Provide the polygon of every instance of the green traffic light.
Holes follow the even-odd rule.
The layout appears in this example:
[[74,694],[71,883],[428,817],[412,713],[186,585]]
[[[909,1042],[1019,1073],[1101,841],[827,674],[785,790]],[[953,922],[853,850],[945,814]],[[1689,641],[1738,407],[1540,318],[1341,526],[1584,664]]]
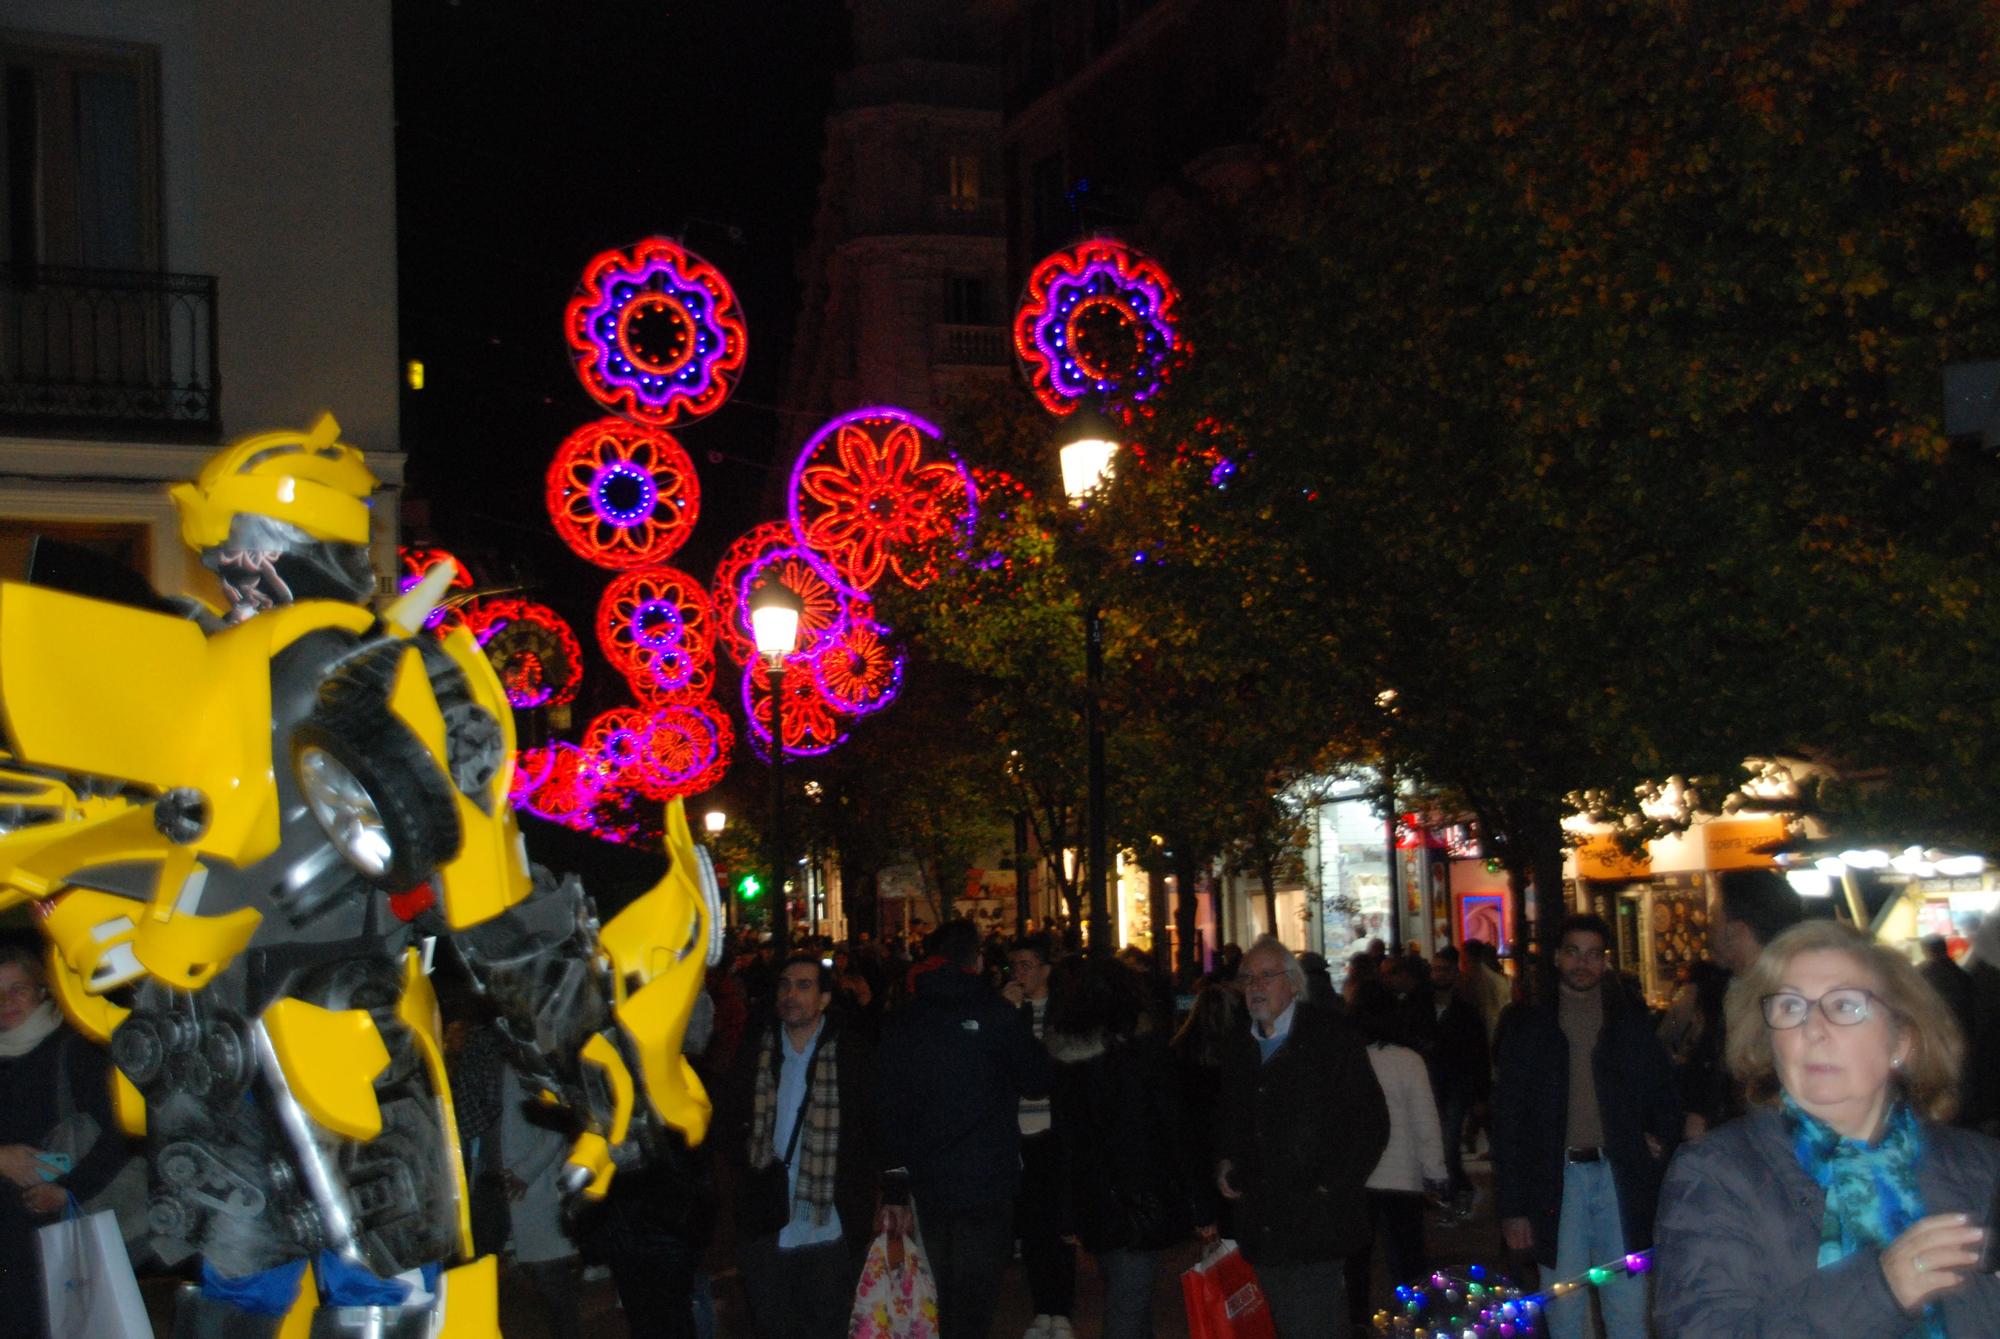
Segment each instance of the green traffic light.
[[743,876],[738,882],[737,891],[740,898],[746,901],[755,899],[762,892],[763,886],[755,874],[751,873]]

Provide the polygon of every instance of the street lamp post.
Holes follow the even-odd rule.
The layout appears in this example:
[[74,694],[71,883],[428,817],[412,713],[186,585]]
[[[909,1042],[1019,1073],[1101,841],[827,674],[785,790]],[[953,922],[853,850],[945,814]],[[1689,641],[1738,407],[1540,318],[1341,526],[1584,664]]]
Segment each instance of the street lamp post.
[[776,959],[782,962],[789,949],[788,904],[785,888],[786,859],[783,778],[784,744],[782,707],[786,658],[794,649],[803,606],[798,596],[779,581],[765,581],[752,592],[748,600],[754,643],[766,666],[770,684],[772,809],[770,844],[770,866],[772,878],[772,943]]
[[[712,809],[705,812],[703,819],[704,829],[712,845],[717,840],[726,827],[727,819],[725,812],[719,809]],[[735,897],[725,890],[722,900],[722,910],[725,929],[732,932],[736,927]]]
[[[1090,951],[1098,955],[1113,949],[1109,906],[1104,733],[1101,716],[1102,677],[1102,623],[1099,607],[1093,598],[1086,606],[1085,637],[1086,664],[1087,802],[1087,844]],[[1081,508],[1110,477],[1118,448],[1115,424],[1092,410],[1079,409],[1067,419],[1058,442],[1064,490],[1072,505]]]

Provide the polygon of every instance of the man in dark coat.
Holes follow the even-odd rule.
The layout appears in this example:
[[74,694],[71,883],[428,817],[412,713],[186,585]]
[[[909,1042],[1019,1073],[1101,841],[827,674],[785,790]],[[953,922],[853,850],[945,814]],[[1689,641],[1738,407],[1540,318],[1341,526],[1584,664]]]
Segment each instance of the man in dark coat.
[[752,1315],[759,1339],[806,1339],[845,1336],[847,1314],[873,1228],[880,1170],[875,1057],[865,1037],[830,1009],[837,989],[832,970],[814,955],[798,953],[787,960],[776,980],[775,1023],[742,1052],[735,1107],[742,1117],[725,1151],[738,1155],[740,1168],[764,1168],[791,1153],[787,1168],[791,1217],[780,1229],[759,1234],[743,1232],[739,1217],[739,1258]]
[[[892,1169],[884,1187],[885,1203],[899,1206],[906,1183],[939,1292],[939,1317],[943,1339],[983,1339],[989,1333],[1013,1239],[1013,1204],[1020,1182],[1019,1099],[1048,1092],[1051,1062],[1024,1018],[981,978],[980,938],[970,921],[954,920],[938,928],[929,945],[934,964],[918,967],[912,1001],[886,1023],[879,1059],[885,1166]],[[910,1230],[910,1210],[890,1207],[883,1212],[883,1229],[897,1234]]]
[[[1651,1244],[1653,1219],[1667,1156],[1682,1133],[1683,1112],[1671,1061],[1648,1019],[1606,975],[1610,928],[1597,916],[1575,915],[1564,920],[1557,958],[1559,982],[1552,1001],[1529,1007],[1509,1029],[1500,1049],[1493,1126],[1497,1209],[1508,1248],[1533,1255],[1564,1280]],[[1642,1339],[1646,1332],[1646,1286],[1643,1277],[1619,1277],[1598,1288],[1608,1339]],[[1551,1302],[1546,1312],[1553,1339],[1579,1338],[1588,1332],[1588,1306],[1578,1294]]]
[[1236,1204],[1239,1240],[1269,1301],[1280,1339],[1343,1339],[1348,1333],[1344,1257],[1371,1242],[1364,1187],[1389,1138],[1389,1112],[1360,1038],[1344,1021],[1305,1002],[1303,971],[1289,949],[1267,935],[1246,952],[1240,973],[1252,1027],[1234,1038],[1224,1060],[1217,1135],[1217,1189]]

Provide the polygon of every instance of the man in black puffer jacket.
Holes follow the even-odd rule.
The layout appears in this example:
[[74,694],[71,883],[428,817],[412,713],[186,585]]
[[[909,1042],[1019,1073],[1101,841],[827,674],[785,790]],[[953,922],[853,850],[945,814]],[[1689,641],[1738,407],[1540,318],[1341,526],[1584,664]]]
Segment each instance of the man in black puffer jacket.
[[[1012,1205],[1020,1180],[1019,1098],[1048,1092],[1050,1063],[1024,1018],[980,978],[980,938],[970,921],[955,920],[939,928],[928,945],[936,963],[918,967],[912,1002],[888,1020],[879,1052],[886,1205],[899,1205],[906,1189],[921,1217],[920,1232],[938,1288],[943,1339],[984,1339],[991,1327],[1003,1273],[1013,1247]],[[909,1210],[886,1207],[883,1230],[903,1233],[909,1229]]]
[[1304,1001],[1304,973],[1288,948],[1266,935],[1245,955],[1240,972],[1253,1025],[1233,1040],[1224,1058],[1217,1135],[1219,1190],[1236,1203],[1240,1245],[1266,1294],[1280,1339],[1343,1339],[1349,1333],[1343,1258],[1371,1241],[1364,1187],[1389,1139],[1389,1112],[1360,1038],[1343,1020]]

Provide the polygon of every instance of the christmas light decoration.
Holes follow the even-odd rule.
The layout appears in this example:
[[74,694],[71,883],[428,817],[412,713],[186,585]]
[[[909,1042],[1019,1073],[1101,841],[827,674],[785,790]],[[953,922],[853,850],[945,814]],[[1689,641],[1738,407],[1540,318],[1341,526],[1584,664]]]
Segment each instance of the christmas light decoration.
[[746,569],[772,552],[793,548],[797,544],[790,527],[782,522],[767,522],[758,524],[731,543],[717,563],[712,590],[717,640],[740,665],[755,656],[755,648],[748,632],[748,616],[742,602],[740,579]]
[[745,567],[737,578],[736,603],[738,622],[730,631],[741,649],[737,658],[748,661],[757,659],[749,616],[749,594],[765,581],[776,581],[797,596],[802,605],[795,638],[796,651],[787,658],[787,664],[809,664],[848,611],[848,601],[802,548],[795,547],[772,550]]
[[709,790],[721,781],[734,748],[735,734],[727,716],[714,702],[704,698],[688,698],[664,704],[649,715],[650,728],[644,746],[644,781],[639,789],[650,798],[664,800],[676,795],[693,795]]
[[900,689],[906,657],[891,645],[889,628],[861,614],[851,613],[832,631],[811,661],[810,669],[818,691],[836,711],[855,716],[880,710],[892,702]]
[[582,673],[581,649],[576,637],[562,617],[547,606],[516,598],[489,598],[469,602],[462,610],[466,625],[483,648],[504,683],[510,703],[521,710],[573,702]]
[[548,764],[546,778],[523,799],[515,802],[515,808],[548,821],[571,824],[588,815],[602,791],[605,778],[601,765],[593,755],[573,744],[560,742],[547,746]]
[[[787,756],[807,756],[824,754],[845,741],[847,734],[838,714],[817,687],[809,665],[788,661],[788,671],[781,676],[785,697],[783,712],[784,746]],[[742,705],[752,738],[762,757],[769,758],[771,744],[771,705],[770,678],[761,660],[753,657],[743,672],[741,687]]]
[[692,531],[699,514],[699,488],[695,470],[684,448],[668,434],[607,417],[577,430],[560,445],[547,472],[546,504],[557,535],[579,556],[600,567],[624,570],[660,564],[678,548]]
[[[473,587],[473,579],[463,564],[442,547],[406,546],[398,549],[400,571],[398,593],[407,593],[440,561],[450,561],[455,569],[447,591],[470,591]],[[425,621],[425,628],[437,630],[456,620],[456,610],[452,604],[441,602]]]
[[579,379],[591,397],[615,412],[642,423],[661,426],[711,413],[725,402],[748,354],[746,329],[734,293],[715,267],[666,238],[653,237],[599,254],[587,266],[564,316],[565,332]]
[[787,501],[791,525],[810,562],[851,594],[864,594],[889,571],[916,589],[928,583],[940,545],[963,547],[975,521],[977,493],[970,472],[943,444],[937,427],[902,409],[876,406],[847,413],[826,424],[805,444],[791,474]]
[[689,688],[699,673],[713,663],[716,623],[713,604],[705,588],[691,575],[668,566],[628,572],[610,581],[600,598],[596,618],[596,636],[608,660],[629,678],[652,693],[679,691]]
[[1462,1270],[1436,1271],[1423,1283],[1397,1286],[1396,1307],[1375,1312],[1373,1326],[1377,1339],[1529,1339],[1544,1332],[1543,1309],[1551,1299],[1647,1271],[1651,1266],[1650,1251],[1630,1253],[1568,1280],[1555,1282],[1534,1293],[1526,1293],[1507,1279],[1491,1280],[1483,1266],[1475,1264]]
[[646,760],[646,748],[653,723],[646,714],[633,707],[618,707],[599,713],[586,728],[582,740],[582,749],[599,762],[604,788],[635,787],[642,781]]
[[1038,400],[1052,413],[1067,414],[1086,401],[1136,407],[1153,398],[1170,380],[1177,357],[1186,354],[1179,333],[1177,291],[1157,262],[1114,240],[1095,239],[1047,256],[1032,272],[1013,327],[1015,349]]

